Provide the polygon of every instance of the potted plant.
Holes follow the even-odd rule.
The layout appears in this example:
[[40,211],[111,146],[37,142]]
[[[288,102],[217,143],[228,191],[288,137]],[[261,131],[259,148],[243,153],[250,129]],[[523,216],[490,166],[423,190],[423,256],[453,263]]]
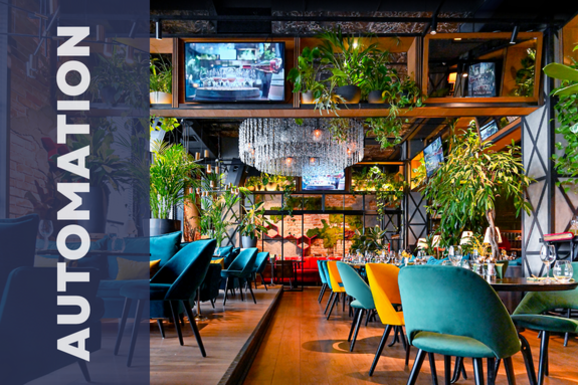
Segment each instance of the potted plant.
[[181,144],[169,144],[165,142],[155,142],[153,146],[153,161],[150,167],[150,207],[151,211],[150,230],[150,236],[157,235],[169,232],[180,230],[180,221],[169,218],[173,208],[182,206],[185,198],[185,187],[190,186],[194,188],[198,186],[197,176],[201,167]]
[[379,253],[384,250],[387,250],[387,239],[385,238],[386,230],[382,230],[377,224],[375,227],[366,228],[365,232],[361,233],[359,230],[355,230],[356,235],[352,244],[350,248],[350,252],[353,253],[359,252],[360,254],[364,254],[367,252]]
[[265,202],[259,202],[248,207],[243,206],[244,213],[239,228],[242,238],[242,244],[244,248],[256,247],[257,237],[255,232],[266,232],[267,230],[266,226],[272,224],[264,216],[265,210],[263,206]]
[[425,190],[425,196],[432,203],[426,208],[429,213],[440,218],[440,231],[441,235],[440,246],[444,247],[457,244],[464,229],[482,234],[485,218],[490,229],[490,243],[493,257],[498,258],[497,234],[495,230],[496,196],[511,197],[518,214],[523,210],[530,214],[530,203],[524,200],[524,190],[529,186],[531,179],[525,173],[519,153],[520,147],[512,145],[506,151],[494,152],[490,150],[493,145],[489,142],[482,143],[474,127],[470,126],[466,132],[454,138],[451,151],[446,160],[429,180]]
[[160,58],[151,58],[150,63],[150,104],[172,104],[172,65],[164,61],[161,56]]
[[[239,196],[234,194],[230,191],[226,191],[221,193],[212,193],[202,198],[199,211],[200,215],[200,226],[199,228],[201,235],[215,239],[218,247],[222,247],[221,246],[226,237],[228,227],[238,219],[234,213],[230,216],[227,215],[233,210],[230,209],[237,204],[240,198]],[[203,179],[204,189],[208,188],[208,182],[210,178]]]
[[291,69],[287,77],[290,82],[294,83],[293,93],[301,92],[301,103],[306,104],[312,104],[322,95],[324,85],[317,81],[318,69],[315,60],[320,58],[320,52],[318,46],[311,49],[309,47],[305,47],[298,59],[297,67]]
[[379,54],[376,54],[365,57],[362,62],[363,66],[363,71],[362,88],[363,94],[367,95],[368,104],[384,104],[386,101],[386,90],[389,90],[392,84],[397,78],[396,72],[387,67],[390,55],[388,51],[383,51]]

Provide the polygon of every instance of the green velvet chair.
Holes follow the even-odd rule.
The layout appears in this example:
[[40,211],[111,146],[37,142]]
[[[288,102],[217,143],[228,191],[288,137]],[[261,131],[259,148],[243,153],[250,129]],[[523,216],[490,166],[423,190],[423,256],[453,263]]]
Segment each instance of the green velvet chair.
[[[515,324],[519,327],[539,331],[541,332],[541,338],[540,357],[538,375],[538,385],[543,384],[545,375],[548,375],[548,349],[550,333],[578,333],[578,321],[568,318],[542,314],[555,309],[578,309],[578,289],[573,290],[550,292],[531,292],[526,295],[512,314],[512,318]],[[574,280],[578,280],[578,263],[572,263]]]
[[326,275],[326,274],[323,268],[323,260],[318,259],[317,262],[318,269],[320,277],[320,280],[322,284],[318,298],[318,302],[321,303],[322,300],[326,290],[328,286],[328,281]]
[[[473,272],[459,267],[424,266],[411,266],[401,269],[399,276],[399,286],[403,305],[406,330],[410,344],[419,349],[408,381],[411,385],[415,384],[426,353],[443,354],[446,382],[449,383],[450,374],[451,356],[473,358],[476,385],[483,385],[483,358],[488,359],[488,384],[495,383],[495,359],[503,360],[509,384],[515,384],[512,356],[521,350],[521,343],[510,315],[497,294],[485,280]],[[432,379],[437,382],[434,360],[432,371]],[[528,355],[528,351],[524,350],[524,360],[532,359]],[[433,360],[430,355],[430,366]]]
[[[253,269],[258,252],[258,248],[248,248],[241,251],[241,252],[230,265],[227,270],[221,270],[221,277],[226,279],[225,290],[223,305],[225,305],[227,300],[227,291],[230,287],[231,284],[230,279],[237,280],[240,288],[242,288],[242,282],[247,281],[249,289],[255,304],[257,303],[251,287],[251,277]],[[244,300],[243,295],[243,289],[240,290],[241,299]]]
[[269,252],[259,252],[257,255],[254,265],[252,273],[253,273],[253,279],[255,284],[255,288],[257,288],[257,273],[261,278],[262,283],[266,290],[268,290],[264,279],[262,275],[266,267],[267,263],[269,259]]
[[350,331],[348,341],[351,341],[350,351],[353,351],[361,322],[365,313],[368,312],[368,319],[375,309],[375,305],[370,287],[352,267],[345,263],[341,262],[337,262],[337,267],[345,289],[346,294],[355,299],[351,303],[351,307],[355,309],[354,317]]

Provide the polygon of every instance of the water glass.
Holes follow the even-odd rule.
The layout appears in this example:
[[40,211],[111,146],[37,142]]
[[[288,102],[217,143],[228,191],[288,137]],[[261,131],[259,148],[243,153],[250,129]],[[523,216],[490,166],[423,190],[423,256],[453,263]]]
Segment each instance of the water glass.
[[459,266],[460,263],[463,257],[462,254],[461,249],[458,245],[458,247],[454,248],[454,246],[450,246],[449,253],[449,259],[454,266]]
[[550,264],[556,260],[556,253],[555,248],[552,244],[551,246],[543,244],[540,251],[540,258],[543,264],[546,265],[547,270],[546,274],[546,278],[544,282],[544,283],[548,284],[551,283],[550,276]]
[[557,282],[564,283],[569,283],[573,276],[573,268],[571,262],[567,260],[557,260],[553,268],[553,275]]

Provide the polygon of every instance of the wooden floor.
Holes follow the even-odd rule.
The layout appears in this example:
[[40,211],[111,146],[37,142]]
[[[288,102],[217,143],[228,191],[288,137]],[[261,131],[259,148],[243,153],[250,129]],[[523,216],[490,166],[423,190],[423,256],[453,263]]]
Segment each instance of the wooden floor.
[[[293,292],[285,292],[258,353],[245,381],[244,385],[299,385],[313,384],[317,385],[332,384],[377,384],[400,385],[405,384],[409,375],[409,368],[404,368],[404,350],[400,344],[385,348],[372,378],[367,375],[384,329],[379,321],[370,323],[367,327],[361,327],[354,352],[350,354],[347,339],[351,322],[346,310],[344,315],[341,310],[334,312],[329,321],[322,315],[328,296],[326,295],[321,305],[317,302],[318,289],[305,289],[303,293]],[[563,337],[555,335],[550,339],[550,377],[546,379],[545,384],[578,384],[578,339],[571,338],[568,347],[563,348]],[[515,371],[517,384],[529,384],[521,353],[514,356]],[[539,353],[539,343],[536,332],[524,332],[531,345],[536,367]],[[426,358],[418,379],[418,384],[431,384],[430,368]],[[468,380],[460,379],[457,384],[474,384],[471,360],[466,361]],[[443,357],[439,356],[436,360],[439,384],[443,384]],[[497,378],[497,384],[508,384],[502,364]],[[410,368],[417,350],[412,349]]]
[[198,324],[205,348],[207,353],[207,357],[202,357],[191,329],[187,322],[183,334],[184,346],[180,346],[175,328],[171,325],[165,323],[166,338],[162,339],[156,323],[151,322],[150,335],[150,385],[200,384],[205,385],[218,384],[221,380],[261,320],[277,294],[281,289],[280,285],[267,291],[260,285],[258,290],[254,290],[257,303],[255,305],[250,297],[241,302],[239,295],[228,299],[225,307],[222,306],[222,293],[216,304],[216,309],[212,309],[209,302],[202,304],[202,311],[210,320]]

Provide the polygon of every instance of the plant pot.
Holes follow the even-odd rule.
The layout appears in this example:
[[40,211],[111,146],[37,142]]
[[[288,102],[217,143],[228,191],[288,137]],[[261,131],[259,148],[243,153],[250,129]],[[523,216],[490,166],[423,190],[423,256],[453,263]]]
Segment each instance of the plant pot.
[[382,95],[383,93],[382,91],[378,90],[373,90],[375,91],[371,91],[368,95],[368,103],[373,104],[383,104],[386,102],[385,101]]
[[301,103],[304,104],[314,104],[314,100],[313,91],[309,91],[301,93]]
[[181,230],[181,224],[180,220],[162,219],[152,218],[149,220],[150,236],[156,236],[173,232]]
[[89,210],[90,214],[90,220],[77,220],[78,224],[85,228],[89,234],[101,234],[106,232],[106,226],[108,209],[109,195],[108,191],[102,187],[96,186],[90,186],[90,191],[86,193],[77,193],[82,199],[82,203],[78,209],[81,210]]
[[275,183],[268,183],[266,186],[266,191],[276,191],[277,184]]
[[348,86],[336,87],[334,94],[340,97],[340,101],[346,104],[356,104],[360,102],[361,96],[361,90],[358,86],[354,85],[346,85]]
[[172,104],[172,94],[163,92],[150,92],[150,104]]
[[243,248],[252,248],[256,247],[257,243],[257,238],[255,237],[246,236],[242,236],[242,244]]

